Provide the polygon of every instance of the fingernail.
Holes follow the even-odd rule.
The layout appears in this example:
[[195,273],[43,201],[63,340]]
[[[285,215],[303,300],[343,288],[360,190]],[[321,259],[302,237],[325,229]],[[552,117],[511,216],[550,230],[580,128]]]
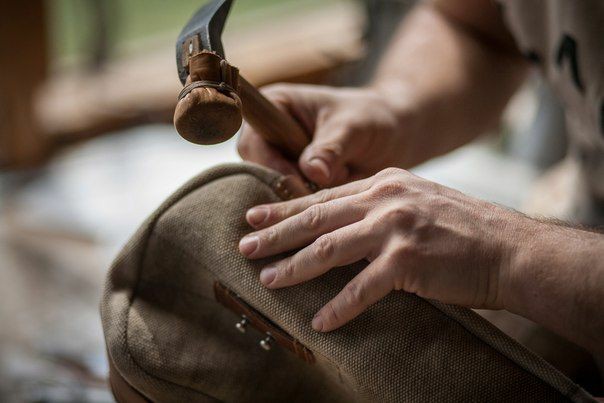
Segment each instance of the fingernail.
[[330,170],[326,162],[322,159],[317,157],[314,157],[309,160],[308,164],[312,167],[318,170],[319,170],[326,180],[329,180],[330,176]]
[[312,328],[316,331],[322,331],[323,325],[322,319],[320,315],[318,314],[313,318],[312,323]]
[[267,268],[264,268],[260,273],[260,282],[264,285],[266,286],[272,283],[276,276],[277,272],[275,268],[271,267]]
[[268,207],[256,207],[247,211],[246,215],[246,219],[250,225],[255,226],[259,225],[267,219],[268,215]]
[[259,238],[256,236],[246,236],[240,241],[239,246],[240,252],[246,256],[250,255],[257,250],[259,242]]

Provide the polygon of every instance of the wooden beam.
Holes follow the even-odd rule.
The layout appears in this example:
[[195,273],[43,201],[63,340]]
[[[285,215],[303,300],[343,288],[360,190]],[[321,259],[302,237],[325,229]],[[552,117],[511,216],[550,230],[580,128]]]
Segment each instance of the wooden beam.
[[46,75],[48,61],[45,9],[45,2],[41,0],[24,1],[0,1],[2,8],[0,15],[0,167],[23,167],[37,164],[46,157],[49,149],[48,138],[43,135],[34,115],[33,102],[35,94]]

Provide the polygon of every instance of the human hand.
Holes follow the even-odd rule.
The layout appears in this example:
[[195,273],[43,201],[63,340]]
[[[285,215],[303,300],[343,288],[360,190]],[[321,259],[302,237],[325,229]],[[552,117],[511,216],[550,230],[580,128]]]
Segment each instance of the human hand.
[[405,147],[404,138],[398,134],[405,124],[401,122],[403,114],[394,112],[394,108],[388,103],[387,98],[374,89],[368,88],[335,88],[323,86],[280,84],[265,88],[263,92],[276,106],[296,119],[312,138],[312,142],[303,152],[298,161],[289,160],[278,150],[263,140],[261,136],[246,124],[238,141],[238,150],[243,159],[269,167],[287,175],[301,175],[324,188],[367,177],[388,166],[400,166]]
[[240,253],[253,260],[300,248],[298,252],[263,269],[259,280],[267,287],[273,289],[290,286],[310,280],[336,267],[344,266],[366,258],[370,263],[342,291],[316,314],[311,325],[317,331],[330,331],[342,326],[393,290],[401,290],[444,302],[478,308],[500,309],[505,307],[509,284],[508,267],[523,233],[522,228],[533,220],[490,203],[469,197],[459,192],[423,179],[401,169],[389,168],[372,177],[289,201],[254,207],[247,212],[246,219],[256,231],[244,237],[239,244]]

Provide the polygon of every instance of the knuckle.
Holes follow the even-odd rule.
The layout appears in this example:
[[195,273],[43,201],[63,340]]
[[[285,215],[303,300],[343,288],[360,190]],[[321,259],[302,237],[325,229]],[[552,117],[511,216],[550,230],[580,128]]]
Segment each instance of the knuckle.
[[398,178],[393,178],[389,177],[379,181],[372,186],[372,192],[374,196],[382,198],[387,197],[400,197],[406,191],[406,187],[404,182]]
[[323,189],[315,193],[315,200],[319,203],[324,203],[330,200],[331,198],[332,193],[330,189]]
[[272,84],[262,88],[262,93],[269,99],[273,102],[280,104],[285,104],[290,100],[289,96],[294,90],[291,85],[285,84]]
[[334,243],[331,236],[324,235],[320,237],[315,241],[314,253],[317,258],[321,261],[327,261],[333,256],[335,248],[334,247]]
[[266,231],[263,238],[264,238],[264,242],[269,245],[278,242],[279,236],[279,235],[276,229],[272,228],[271,228],[267,230]]
[[261,91],[266,95],[276,94],[280,94],[287,91],[288,88],[290,88],[290,85],[281,83],[278,83],[274,84],[270,84],[262,87]]
[[294,264],[290,261],[281,268],[281,270],[277,271],[278,275],[283,279],[290,279],[294,277],[296,272],[296,269]]
[[407,171],[404,170],[399,168],[393,167],[389,167],[384,169],[377,173],[376,177],[386,178],[390,178],[390,177],[399,175],[402,173]]
[[321,225],[324,218],[324,209],[322,205],[318,204],[319,205],[314,205],[306,209],[305,214],[301,215],[302,225],[310,230],[314,230],[318,229]]
[[382,217],[383,221],[392,224],[400,226],[407,228],[413,227],[416,220],[416,216],[415,211],[411,207],[404,205],[398,205],[388,209],[384,212]]
[[363,287],[353,281],[352,283],[347,284],[343,290],[343,297],[345,302],[347,306],[352,307],[361,307],[366,299],[366,293]]

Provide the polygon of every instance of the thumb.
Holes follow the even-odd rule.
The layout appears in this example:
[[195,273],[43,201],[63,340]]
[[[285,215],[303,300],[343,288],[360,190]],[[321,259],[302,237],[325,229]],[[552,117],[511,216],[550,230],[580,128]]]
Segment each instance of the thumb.
[[317,128],[312,142],[305,149],[301,155],[299,161],[299,167],[305,177],[322,187],[328,187],[346,183],[350,173],[347,163],[351,161],[355,150],[354,139],[350,130],[341,125],[337,127],[329,125]]

